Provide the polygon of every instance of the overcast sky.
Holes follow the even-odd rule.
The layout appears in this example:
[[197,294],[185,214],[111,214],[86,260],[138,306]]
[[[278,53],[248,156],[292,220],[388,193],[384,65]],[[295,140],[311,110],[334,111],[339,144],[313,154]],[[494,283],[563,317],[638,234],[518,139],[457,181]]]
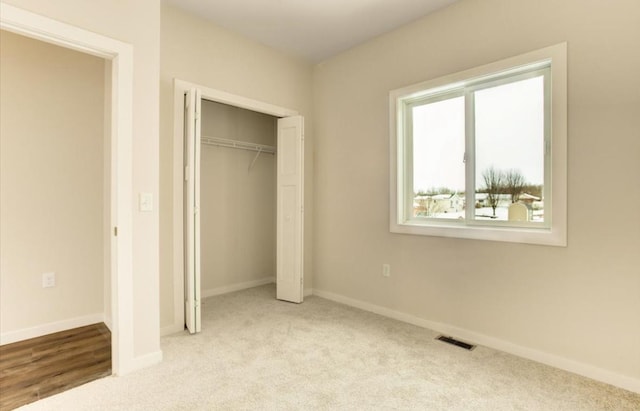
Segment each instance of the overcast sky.
[[[497,169],[516,169],[521,171],[528,183],[535,184],[543,184],[544,179],[543,154],[543,77],[537,77],[475,92],[476,134],[476,184],[478,189],[484,185],[482,181],[482,171],[493,165]],[[464,96],[421,106],[414,108],[414,191],[427,190],[431,188],[445,187],[464,192]]]

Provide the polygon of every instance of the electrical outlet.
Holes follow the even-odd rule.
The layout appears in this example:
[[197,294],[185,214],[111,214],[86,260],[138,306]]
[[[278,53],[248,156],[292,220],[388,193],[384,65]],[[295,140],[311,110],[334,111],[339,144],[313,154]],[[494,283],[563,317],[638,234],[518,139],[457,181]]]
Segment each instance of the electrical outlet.
[[391,275],[390,264],[383,264],[382,267],[382,273],[383,277],[390,277]]
[[55,272],[48,272],[42,274],[42,287],[44,288],[48,288],[53,287],[56,285],[56,281]]

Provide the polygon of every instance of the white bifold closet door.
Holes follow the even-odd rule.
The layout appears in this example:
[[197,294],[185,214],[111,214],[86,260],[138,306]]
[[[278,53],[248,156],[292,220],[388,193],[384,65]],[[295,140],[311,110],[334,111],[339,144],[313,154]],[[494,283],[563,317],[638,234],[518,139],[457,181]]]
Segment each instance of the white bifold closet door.
[[186,93],[185,106],[185,179],[184,237],[185,247],[185,323],[188,330],[191,334],[201,331],[200,288],[201,267],[200,248],[200,162],[201,140],[201,94],[200,90],[193,88]]
[[[277,299],[298,303],[303,302],[303,253],[304,191],[303,181],[304,173],[304,122],[302,116],[292,116],[278,119],[277,136],[277,218],[276,274]],[[200,220],[200,181],[201,125],[201,90],[193,88],[185,94],[185,197],[184,201],[185,287],[185,324],[190,333],[201,332],[200,288],[201,267]]]
[[303,266],[304,188],[303,184],[304,170],[304,118],[299,116],[279,118],[277,128],[277,256],[276,260],[277,272],[276,284],[277,288],[277,299],[298,303],[303,302]]

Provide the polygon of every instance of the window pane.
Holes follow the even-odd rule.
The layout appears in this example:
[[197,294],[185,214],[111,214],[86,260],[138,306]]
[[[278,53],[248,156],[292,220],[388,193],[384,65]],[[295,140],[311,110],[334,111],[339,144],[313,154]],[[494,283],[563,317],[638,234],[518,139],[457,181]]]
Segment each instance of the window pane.
[[412,112],[413,120],[413,217],[444,218],[464,218],[465,167],[464,163],[465,139],[465,117],[464,97],[458,97],[414,107]]
[[[543,194],[544,174],[544,78],[540,76],[481,90],[475,92],[475,145],[476,155],[475,176],[475,216],[477,220],[505,220],[544,222]],[[509,218],[509,208],[513,202],[521,205],[511,207],[511,218]]]

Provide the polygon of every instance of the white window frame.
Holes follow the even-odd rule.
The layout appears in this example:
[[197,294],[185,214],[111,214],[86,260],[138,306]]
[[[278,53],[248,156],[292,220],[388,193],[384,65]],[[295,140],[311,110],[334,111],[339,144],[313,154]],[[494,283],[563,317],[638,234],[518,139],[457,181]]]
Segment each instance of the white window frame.
[[[560,246],[567,246],[567,75],[566,42],[479,67],[390,91],[390,232],[397,233],[448,237]],[[407,131],[411,127],[404,127],[408,116],[405,112],[422,100],[435,101],[434,95],[446,98],[474,91],[506,81],[511,82],[515,76],[530,76],[535,69],[544,72],[546,66],[550,66],[549,73],[545,75],[545,98],[549,111],[545,113],[545,214],[544,223],[512,223],[504,221],[481,222],[472,218],[473,208],[467,207],[467,217],[462,224],[455,220],[423,218],[414,218],[411,214],[413,189],[411,182],[413,173],[411,150],[412,138]],[[471,161],[466,170],[467,192],[467,204],[473,204],[475,193],[472,188],[475,180],[474,155],[469,139],[473,139],[473,127],[467,124],[467,161]]]

